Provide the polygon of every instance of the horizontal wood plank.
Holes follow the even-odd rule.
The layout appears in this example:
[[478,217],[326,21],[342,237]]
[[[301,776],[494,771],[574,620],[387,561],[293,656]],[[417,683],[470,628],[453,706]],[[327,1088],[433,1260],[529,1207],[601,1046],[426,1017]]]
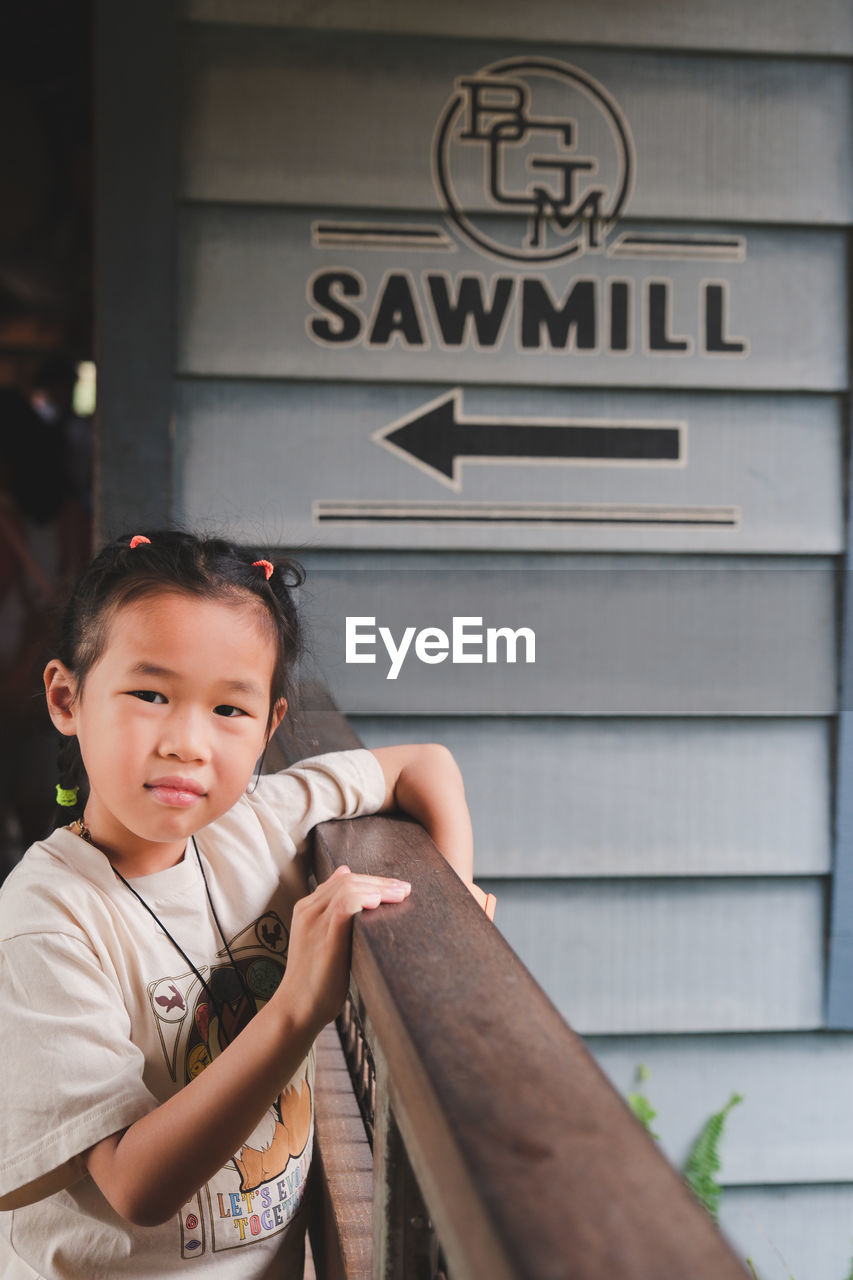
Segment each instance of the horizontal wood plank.
[[830,797],[830,723],[824,720],[599,720],[547,717],[425,717],[354,718],[354,725],[365,744],[372,747],[411,741],[438,741],[450,748],[460,765],[474,825],[476,874],[493,877],[549,878],[828,874],[831,866]]
[[428,6],[401,4],[396,0],[328,0],[321,6],[295,7],[277,0],[180,0],[179,11],[191,21],[269,27],[279,26],[478,37],[496,37],[525,41],[572,41],[645,47],[702,48],[796,54],[812,53],[841,57],[853,54],[853,16],[845,0],[818,0],[805,11],[796,0],[758,0],[746,7],[737,0],[723,0],[712,6],[693,0],[670,7],[633,0],[602,0],[569,8],[560,0],[528,0],[523,9],[510,0],[491,0],[489,5],[438,0]]
[[[467,384],[658,387],[823,391],[847,388],[846,243],[840,231],[745,229],[745,261],[656,260],[588,255],[573,265],[564,262],[533,273],[527,286],[513,263],[507,271],[468,247],[428,255],[411,249],[312,247],[311,228],[324,211],[192,204],[181,211],[180,230],[177,371],[191,375]],[[497,278],[504,280],[497,320],[484,345],[441,326],[444,302],[434,309],[434,289],[446,288],[453,299],[463,275],[493,309]],[[728,298],[724,337],[749,346],[710,353],[704,349],[709,281]],[[585,331],[581,343],[574,325],[557,334],[529,318],[561,307],[581,282]],[[629,350],[613,349],[606,315],[613,281],[627,284],[625,311]],[[670,223],[669,234],[693,234],[703,228]],[[449,276],[444,285],[430,286],[428,276]],[[676,352],[661,345],[662,339],[683,344]],[[654,323],[665,323],[666,332],[654,337]],[[346,285],[331,285],[343,272]]]
[[483,886],[498,895],[495,923],[567,1019],[582,1034],[775,1030],[814,1030],[823,1024],[825,883],[822,879],[722,881],[501,881],[482,878]]
[[[727,1188],[760,1184],[853,1183],[853,1097],[849,1086],[853,1064],[853,1036],[842,1033],[678,1036],[588,1037],[585,1043],[621,1094],[640,1088],[658,1112],[653,1125],[669,1158],[680,1168],[708,1116],[722,1107],[733,1092],[743,1095],[743,1102],[731,1112],[720,1151],[722,1165],[719,1179]],[[648,1079],[638,1085],[635,1072],[641,1063],[648,1069]]]
[[444,476],[421,465],[418,457],[384,447],[376,436],[435,400],[435,388],[428,385],[257,381],[210,379],[179,382],[175,420],[180,516],[191,526],[203,524],[212,509],[223,514],[235,538],[317,546],[574,550],[641,550],[839,554],[843,550],[841,405],[833,396],[752,395],[468,387],[460,395],[460,416],[495,423],[683,423],[684,466],[541,459],[461,459],[461,490],[449,490]]
[[[482,28],[476,44],[354,31],[300,31],[231,26],[193,29],[186,44],[184,129],[181,194],[194,199],[379,209],[441,210],[429,167],[432,141],[457,80],[526,50],[485,39]],[[582,49],[573,30],[569,44],[559,44],[557,31],[534,53],[578,68],[602,85],[621,108],[636,149],[636,181],[628,206],[632,217],[842,223],[853,220],[853,167],[846,161],[853,124],[850,66],[814,61],[682,56],[651,51]],[[563,84],[540,86],[538,114],[556,118],[571,111]],[[488,207],[482,176],[463,193],[466,210]]]
[[[835,567],[826,560],[587,556],[506,556],[499,564],[470,555],[438,561],[434,555],[353,555],[313,552],[304,556],[310,572],[305,607],[312,631],[314,663],[348,714],[788,715],[831,715],[836,707]],[[529,629],[535,635],[535,662],[530,662],[529,636],[519,635],[513,664],[504,641],[496,645],[495,662],[485,662],[487,628]],[[482,619],[465,625],[483,638],[457,657],[481,657],[481,663],[451,661],[450,643],[454,616]],[[417,658],[415,631],[437,627],[449,637],[443,661],[428,663]],[[351,635],[373,632],[373,646],[353,640],[351,656],[376,657],[375,664],[347,662],[347,617],[374,617],[374,623],[350,623]],[[378,627],[385,627],[397,652],[409,627],[409,649],[396,678]]]

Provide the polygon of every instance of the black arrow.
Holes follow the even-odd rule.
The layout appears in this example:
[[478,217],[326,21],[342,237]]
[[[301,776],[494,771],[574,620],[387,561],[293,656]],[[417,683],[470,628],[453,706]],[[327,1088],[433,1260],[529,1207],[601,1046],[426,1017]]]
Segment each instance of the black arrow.
[[682,427],[676,424],[601,423],[578,421],[535,422],[462,417],[462,394],[458,388],[375,434],[373,439],[435,474],[438,479],[460,489],[460,461],[496,462],[508,460],[561,463],[580,460],[616,463],[646,462],[680,463]]

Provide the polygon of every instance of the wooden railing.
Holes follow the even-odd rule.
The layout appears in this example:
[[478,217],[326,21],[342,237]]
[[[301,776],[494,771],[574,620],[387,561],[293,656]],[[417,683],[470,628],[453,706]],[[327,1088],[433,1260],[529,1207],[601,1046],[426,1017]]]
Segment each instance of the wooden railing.
[[[315,832],[315,874],[322,881],[342,862],[359,871],[407,878],[413,886],[407,902],[363,914],[354,921],[351,1016],[343,1027],[365,1108],[374,1097],[372,1158],[335,1031],[320,1040],[317,1092],[317,1162],[324,1182],[311,1235],[319,1278],[490,1280],[743,1280],[747,1271],[561,1016],[416,823],[388,816],[325,824]],[[347,720],[315,696],[306,715],[307,736],[295,741],[279,734],[272,745],[269,767],[281,767],[301,756],[360,744]]]

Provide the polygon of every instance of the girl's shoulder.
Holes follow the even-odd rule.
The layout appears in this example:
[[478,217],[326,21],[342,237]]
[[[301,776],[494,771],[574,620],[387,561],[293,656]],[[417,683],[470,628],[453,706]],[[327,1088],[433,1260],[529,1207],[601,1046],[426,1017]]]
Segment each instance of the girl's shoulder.
[[33,844],[6,878],[0,890],[0,941],[30,933],[41,934],[63,933],[83,938],[89,936],[86,922],[99,898],[112,889],[113,875],[109,864],[100,852],[66,829],[60,828],[44,840]]
[[385,781],[381,766],[369,750],[360,747],[306,757],[283,771],[261,775],[254,793],[246,793],[250,801],[253,794],[263,800],[290,806],[301,818],[305,807],[327,808],[329,817],[352,816],[359,812],[371,812],[382,806],[385,794]]
[[253,813],[267,829],[274,823],[289,844],[301,851],[310,830],[319,823],[330,819],[349,818],[375,812],[382,807],[385,795],[384,775],[376,759],[367,749],[359,748],[306,758],[284,771],[261,776],[256,787],[245,796]]

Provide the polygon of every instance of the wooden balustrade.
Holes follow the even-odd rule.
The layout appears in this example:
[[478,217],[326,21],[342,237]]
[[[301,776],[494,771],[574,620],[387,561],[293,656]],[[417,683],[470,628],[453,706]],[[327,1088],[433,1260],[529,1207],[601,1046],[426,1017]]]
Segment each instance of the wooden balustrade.
[[[344,862],[359,871],[408,878],[414,887],[406,902],[363,914],[354,923],[351,1002],[373,1056],[376,1102],[372,1168],[355,1101],[345,1079],[337,1038],[321,1042],[317,1095],[317,1143],[324,1180],[325,1213],[313,1233],[318,1275],[409,1280],[445,1275],[458,1280],[741,1280],[749,1274],[585,1048],[417,824],[401,817],[383,816],[322,825],[315,834],[315,870],[320,881]],[[280,732],[271,746],[269,767],[282,767],[300,756],[359,744],[350,724],[315,693],[306,716],[308,735],[294,741]]]

